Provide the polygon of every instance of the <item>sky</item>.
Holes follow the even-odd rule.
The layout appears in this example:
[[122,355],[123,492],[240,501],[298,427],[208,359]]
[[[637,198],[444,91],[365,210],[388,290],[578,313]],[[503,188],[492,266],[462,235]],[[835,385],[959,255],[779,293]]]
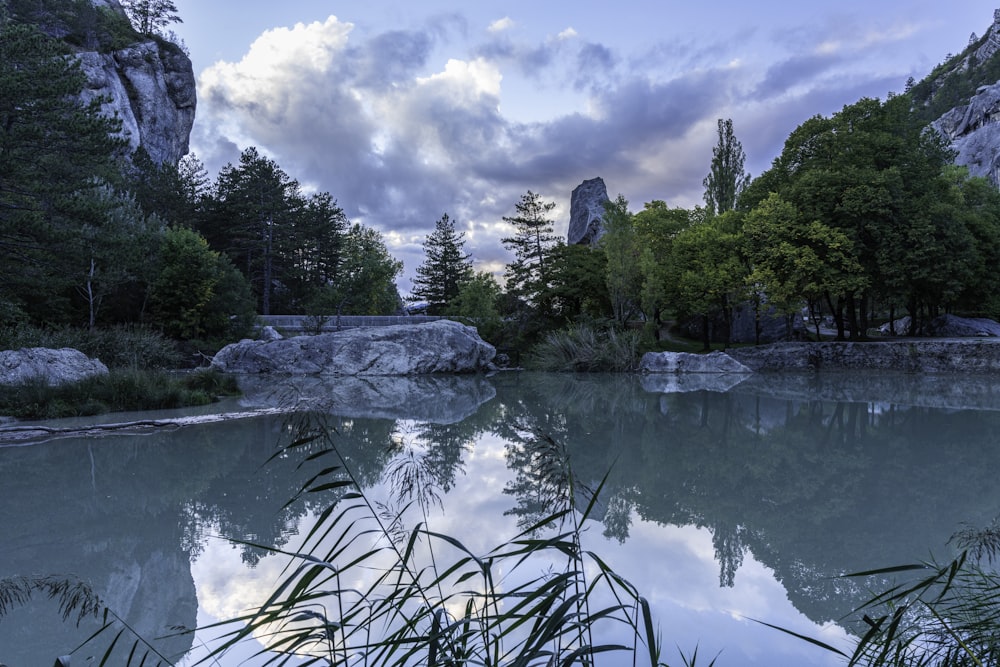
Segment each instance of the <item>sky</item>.
[[405,297],[423,257],[422,243],[445,212],[455,222],[477,269],[499,273],[511,258],[499,240],[513,231],[502,219],[529,190],[552,202],[555,232],[567,232],[571,191],[585,179],[602,176],[612,199],[621,193],[635,212],[652,199],[687,208],[701,204],[720,118],[732,118],[751,176],[768,169],[790,132],[813,115],[829,115],[862,98],[902,91],[908,76],[919,80],[949,55],[964,50],[972,33],[983,35],[991,25],[998,0],[925,1],[839,0],[737,2],[729,0],[619,0],[615,3],[424,0],[417,2],[290,0],[174,0],[182,23],[170,26],[188,47],[198,82],[198,107],[190,147],[213,176],[251,145],[274,161],[306,191],[330,192],[351,220],[379,229],[391,253],[405,264],[398,288]]

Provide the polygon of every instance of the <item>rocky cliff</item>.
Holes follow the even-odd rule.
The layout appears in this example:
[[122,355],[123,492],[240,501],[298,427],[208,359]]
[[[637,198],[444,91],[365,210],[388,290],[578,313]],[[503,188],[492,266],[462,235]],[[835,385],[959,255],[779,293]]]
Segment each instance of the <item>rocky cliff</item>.
[[956,154],[955,163],[968,167],[971,175],[989,178],[996,185],[1000,186],[1000,126],[996,125],[1000,117],[1000,8],[994,12],[994,20],[982,38],[973,33],[966,49],[957,55],[950,57],[921,82],[912,86],[910,90],[915,107],[948,142]]
[[14,21],[37,24],[45,33],[65,41],[80,62],[89,82],[82,96],[88,101],[99,96],[108,101],[102,106],[105,113],[118,116],[122,121],[122,131],[133,150],[141,146],[155,162],[175,164],[188,152],[190,134],[194,121],[196,105],[195,79],[191,62],[182,48],[163,38],[141,35],[131,28],[124,10],[118,0],[94,0],[70,3],[43,0],[29,3],[17,0],[0,0],[0,5]]

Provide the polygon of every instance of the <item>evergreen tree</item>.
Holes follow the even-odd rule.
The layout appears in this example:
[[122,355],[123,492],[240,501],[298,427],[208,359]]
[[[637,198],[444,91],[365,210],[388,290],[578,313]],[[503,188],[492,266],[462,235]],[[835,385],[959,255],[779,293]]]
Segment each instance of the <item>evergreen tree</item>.
[[704,199],[710,214],[720,214],[734,209],[741,194],[751,179],[744,169],[745,155],[741,144],[735,136],[731,119],[718,119],[718,144],[714,147],[710,171],[703,182],[705,189]]
[[100,99],[84,104],[79,97],[87,79],[76,61],[64,57],[64,47],[32,26],[7,22],[0,25],[0,284],[4,286],[0,307],[6,315],[27,314],[39,320],[64,321],[70,318],[69,302],[75,294],[73,276],[65,269],[82,265],[79,231],[83,225],[99,225],[105,215],[103,199],[88,194],[99,184],[112,181],[117,175],[117,159],[126,144],[115,136],[121,121],[101,115]]
[[125,10],[135,29],[142,34],[147,36],[162,35],[164,28],[171,23],[182,22],[177,13],[177,9],[173,0],[122,0],[121,4]]
[[412,292],[415,300],[425,300],[428,304],[428,313],[434,315],[445,314],[460,292],[462,284],[472,278],[473,271],[470,255],[464,253],[464,233],[456,232],[454,223],[446,213],[435,224],[435,230],[426,237],[423,246],[426,260],[417,269]]
[[550,279],[548,262],[550,254],[561,240],[553,234],[553,221],[547,217],[555,206],[555,202],[543,202],[540,195],[529,190],[515,206],[516,215],[502,218],[516,229],[513,236],[501,239],[504,246],[516,255],[514,261],[507,265],[505,274],[508,293],[535,308],[544,312],[547,308],[540,302],[540,297],[548,288]]

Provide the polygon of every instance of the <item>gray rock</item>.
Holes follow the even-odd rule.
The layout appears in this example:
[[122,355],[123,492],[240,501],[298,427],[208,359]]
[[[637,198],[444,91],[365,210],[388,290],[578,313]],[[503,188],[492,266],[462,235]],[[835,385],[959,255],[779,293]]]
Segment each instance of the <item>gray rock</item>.
[[936,317],[925,326],[925,335],[941,337],[991,337],[1000,336],[1000,323],[987,318],[965,318],[947,314]]
[[573,190],[571,198],[571,211],[567,239],[568,245],[581,244],[595,244],[604,233],[603,225],[604,205],[609,199],[606,186],[602,178],[598,177],[583,182]]
[[725,352],[716,351],[708,354],[697,354],[678,352],[651,352],[644,354],[640,362],[640,371],[645,373],[714,374],[748,374],[754,371],[742,364]]
[[92,376],[108,374],[108,369],[103,363],[96,359],[89,358],[80,351],[69,348],[58,349],[40,348],[23,348],[19,350],[0,351],[0,385],[16,385],[40,379],[50,386],[77,382]]
[[101,96],[109,100],[101,106],[106,115],[117,114],[122,121],[122,132],[129,142],[132,150],[142,146],[155,163],[175,164],[188,152],[190,134],[194,121],[196,105],[195,79],[191,61],[178,47],[148,39],[111,53],[83,52],[76,55],[88,81],[82,97],[85,102]]
[[[949,314],[944,314],[935,318],[921,327],[917,334],[923,336],[955,338],[990,337],[1000,336],[1000,323],[988,318],[964,318]],[[908,315],[894,321],[895,335],[908,335],[911,319]],[[878,332],[883,335],[890,335],[890,325],[886,323],[879,327]]]
[[487,370],[496,350],[480,338],[474,328],[447,319],[422,324],[358,328],[312,336],[301,336],[275,341],[257,341],[245,340],[225,347],[215,355],[211,366],[224,372],[252,374],[265,373],[295,375],[413,375],[433,373],[460,373]]
[[655,373],[641,377],[641,385],[644,391],[652,393],[687,393],[697,391],[708,391],[724,393],[743,383],[750,376],[742,373]]
[[258,375],[240,377],[241,405],[254,408],[278,408],[315,410],[342,417],[414,420],[438,424],[457,423],[474,414],[482,404],[496,396],[496,389],[483,374],[455,375],[373,376],[290,376],[278,378]]
[[1000,118],[1000,82],[992,85],[981,87],[967,104],[953,108],[931,124],[950,144],[950,148],[956,151],[955,163],[968,167],[970,175],[989,178],[995,185],[1000,185],[1000,126],[995,121]]
[[266,326],[262,327],[258,336],[258,340],[269,341],[283,340],[284,338],[279,331],[273,326]]

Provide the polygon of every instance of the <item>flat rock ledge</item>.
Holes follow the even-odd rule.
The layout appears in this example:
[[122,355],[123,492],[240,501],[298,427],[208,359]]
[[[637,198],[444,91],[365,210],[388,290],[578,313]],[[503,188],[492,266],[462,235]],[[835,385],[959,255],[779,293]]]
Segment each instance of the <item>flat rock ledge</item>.
[[932,340],[912,339],[889,341],[856,342],[786,343],[732,349],[727,353],[735,360],[756,372],[805,371],[887,371],[908,373],[1000,374],[1000,338],[970,340]]
[[12,386],[40,380],[51,386],[56,386],[80,381],[93,376],[109,374],[108,368],[99,360],[87,357],[83,352],[70,348],[55,349],[35,347],[0,351],[0,385]]
[[496,350],[480,338],[476,329],[454,321],[440,320],[429,323],[359,328],[310,336],[300,336],[278,340],[244,340],[223,348],[213,358],[212,367],[227,373],[246,374],[373,376],[414,375],[440,373],[469,373],[489,370]]

